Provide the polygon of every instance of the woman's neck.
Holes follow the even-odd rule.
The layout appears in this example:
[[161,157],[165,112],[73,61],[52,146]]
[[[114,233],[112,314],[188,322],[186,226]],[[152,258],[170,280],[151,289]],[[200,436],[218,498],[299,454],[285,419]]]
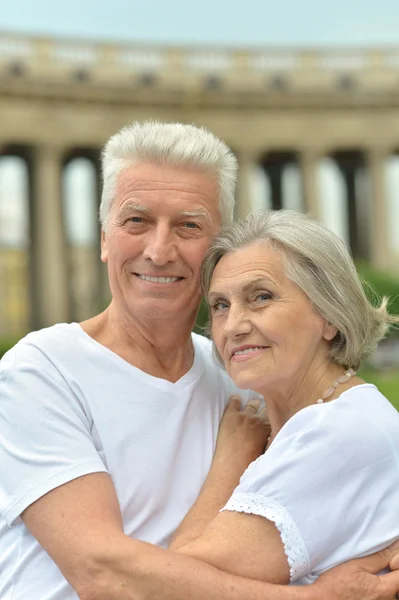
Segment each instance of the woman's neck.
[[[286,382],[275,386],[270,385],[260,392],[265,398],[272,432],[271,439],[275,437],[286,422],[295,414],[304,408],[316,404],[322,400],[323,403],[332,401],[337,398],[345,391],[364,382],[354,374],[345,377],[347,370],[343,367],[334,363],[322,366],[300,379],[296,379],[295,383]],[[326,393],[335,385],[333,392],[326,397]]]

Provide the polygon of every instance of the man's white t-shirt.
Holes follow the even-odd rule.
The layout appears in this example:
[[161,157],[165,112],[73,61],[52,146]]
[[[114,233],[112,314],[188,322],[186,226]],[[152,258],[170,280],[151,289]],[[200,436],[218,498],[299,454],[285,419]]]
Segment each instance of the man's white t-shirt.
[[364,384],[349,389],[336,400],[307,407],[295,414],[280,430],[267,452],[251,464],[243,475],[237,488],[223,510],[228,510],[260,515],[275,523],[280,533],[290,568],[291,583],[302,584],[311,583],[323,572],[343,562],[381,550],[399,537],[399,414],[374,385]]
[[87,335],[78,324],[62,324],[30,334],[5,355],[0,363],[0,600],[77,600],[76,595],[51,559],[25,527],[20,515],[28,506],[54,488],[83,475],[106,471],[112,478],[121,508],[125,533],[129,536],[164,546],[196,499],[210,467],[220,421],[230,394],[239,393],[245,402],[250,394],[238,389],[213,359],[210,341],[193,333],[195,356],[192,368],[176,383],[153,377],[134,367]]

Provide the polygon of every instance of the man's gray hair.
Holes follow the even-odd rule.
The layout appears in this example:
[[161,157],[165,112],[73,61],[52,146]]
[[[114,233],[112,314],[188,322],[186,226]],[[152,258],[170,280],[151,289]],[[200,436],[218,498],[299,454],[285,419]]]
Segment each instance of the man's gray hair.
[[380,305],[375,307],[368,300],[346,243],[320,223],[294,211],[288,210],[280,211],[258,211],[223,229],[215,239],[205,257],[202,268],[202,287],[205,298],[208,293],[213,272],[217,264],[224,255],[252,244],[266,244],[281,254],[287,277],[301,288],[311,302],[316,312],[337,330],[337,334],[330,344],[330,359],[346,368],[358,369],[363,360],[373,351],[378,343],[385,335],[391,324],[399,324],[399,316],[388,315],[388,300],[384,297]]
[[237,172],[237,162],[236,158],[228,146],[213,134],[204,128],[200,128],[193,125],[177,123],[163,123],[156,121],[135,122],[123,128],[109,139],[102,152],[102,164],[103,188],[100,209],[100,220],[102,227],[106,232],[110,207],[115,197],[118,176],[124,168],[133,164],[146,162],[159,165],[170,165],[178,167],[196,168],[216,174],[219,187],[219,209],[223,224],[228,224],[232,222],[234,210],[234,201]]

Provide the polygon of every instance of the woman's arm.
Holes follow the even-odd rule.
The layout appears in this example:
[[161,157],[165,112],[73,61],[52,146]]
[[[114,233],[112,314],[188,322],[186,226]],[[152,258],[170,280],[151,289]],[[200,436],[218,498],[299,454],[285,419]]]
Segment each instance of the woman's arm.
[[288,584],[290,580],[290,568],[280,533],[274,523],[258,515],[227,511],[219,514],[199,537],[188,544],[179,548],[178,552],[205,562],[225,572],[248,578],[276,584]]
[[225,504],[237,485],[242,474],[250,463],[264,452],[270,430],[267,420],[265,409],[259,411],[260,400],[250,400],[242,410],[240,398],[235,396],[230,399],[220,426],[214,458],[208,475],[197,500],[176,531],[170,545],[170,549],[177,550],[199,537]]
[[82,600],[295,600],[393,600],[399,588],[399,571],[379,578],[369,574],[380,571],[387,566],[394,552],[384,551],[379,554],[333,570],[312,586],[277,586],[262,582],[236,577],[188,557],[124,536],[117,498],[109,477],[101,472],[68,483],[55,489],[31,506],[23,515],[25,523],[56,563]]
[[[399,537],[399,524],[393,509],[398,497],[397,472],[390,448],[384,436],[378,436],[366,417],[360,417],[358,411],[350,411],[344,403],[335,403],[320,411],[312,408],[294,417],[264,455],[247,470],[227,504],[228,510],[217,515],[200,537],[180,549],[182,553],[209,563],[218,568],[236,575],[271,582],[287,582],[288,576],[294,582],[310,574],[321,574],[335,564],[375,551]],[[373,444],[365,444],[364,438],[370,439],[374,435]]]
[[[134,565],[135,575],[131,577],[132,565],[119,560],[121,568],[117,580],[121,584],[115,587],[115,595],[108,594],[89,596],[87,600],[122,600],[193,600],[394,600],[399,586],[399,571],[380,577],[369,575],[370,567],[369,559],[363,559],[338,567],[322,577],[315,584],[308,586],[282,586],[236,577],[220,571],[215,568],[182,556],[174,553],[156,548],[146,549],[141,542],[141,550],[137,555]],[[377,556],[371,558],[375,570],[381,570],[382,565],[387,563],[387,557]]]

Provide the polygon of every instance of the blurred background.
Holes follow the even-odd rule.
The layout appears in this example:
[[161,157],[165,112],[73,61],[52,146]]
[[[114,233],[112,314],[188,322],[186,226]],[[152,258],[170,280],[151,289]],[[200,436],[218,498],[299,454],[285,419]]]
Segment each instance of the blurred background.
[[[99,161],[101,147],[110,136],[129,121],[149,118],[203,124],[225,140],[237,155],[240,166],[236,211],[238,216],[259,207],[291,208],[312,213],[349,243],[361,274],[379,295],[390,294],[392,311],[399,314],[399,3],[395,0],[337,0],[329,4],[314,0],[245,0],[167,0],[112,0],[70,0],[62,5],[49,0],[0,0],[0,355],[29,331],[61,321],[83,320],[106,307],[109,297],[106,271],[99,258],[98,210],[101,188]],[[394,331],[370,360],[365,373],[399,407],[399,334]],[[199,326],[206,316],[200,311]]]

